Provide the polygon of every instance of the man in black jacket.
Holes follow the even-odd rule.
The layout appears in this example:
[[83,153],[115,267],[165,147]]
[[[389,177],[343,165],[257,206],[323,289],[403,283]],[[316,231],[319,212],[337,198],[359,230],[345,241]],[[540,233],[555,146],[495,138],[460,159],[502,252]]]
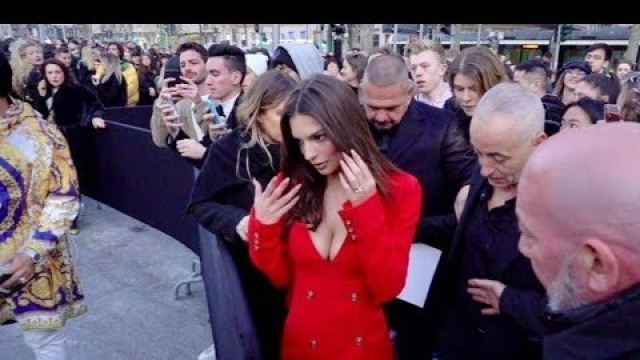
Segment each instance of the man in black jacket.
[[547,290],[550,320],[555,326],[554,332],[544,338],[544,359],[640,359],[640,328],[637,323],[640,312],[640,229],[636,215],[640,210],[640,194],[636,180],[640,174],[636,156],[640,151],[640,125],[622,122],[582,128],[559,133],[550,139],[532,155],[522,174],[518,194],[517,212],[522,233],[518,249],[531,260],[535,273]]
[[486,92],[476,107],[470,126],[470,140],[478,158],[478,168],[474,171],[468,193],[458,199],[465,206],[456,209],[459,219],[446,261],[448,290],[446,316],[441,335],[441,360],[483,360],[540,359],[541,336],[546,329],[544,322],[545,297],[543,288],[533,272],[530,261],[518,251],[519,230],[515,209],[517,188],[521,171],[530,155],[547,137],[544,131],[544,109],[537,95],[517,84],[501,83]]
[[[394,54],[376,56],[367,66],[361,85],[361,99],[379,147],[396,166],[418,178],[423,189],[422,214],[415,241],[433,246],[443,251],[448,247],[456,222],[453,210],[453,204],[457,193],[469,180],[471,172],[476,160],[472,150],[460,130],[453,113],[416,101],[413,97],[413,86],[408,77],[406,66],[402,58]],[[400,359],[424,359],[430,356],[439,323],[439,312],[441,299],[439,278],[442,268],[438,267],[424,308],[420,308],[401,300],[394,300],[387,308],[387,317],[391,328],[396,332],[395,343]]]

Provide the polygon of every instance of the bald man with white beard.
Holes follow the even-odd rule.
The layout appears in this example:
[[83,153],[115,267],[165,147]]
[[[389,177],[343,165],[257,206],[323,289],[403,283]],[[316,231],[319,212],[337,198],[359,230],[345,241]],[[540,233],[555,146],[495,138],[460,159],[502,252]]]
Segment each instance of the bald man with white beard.
[[520,251],[531,260],[534,271],[547,290],[550,311],[549,320],[556,325],[556,332],[544,337],[544,359],[640,359],[640,222],[638,218],[640,211],[640,167],[637,159],[640,152],[640,126],[635,123],[611,123],[559,133],[550,139],[532,155],[523,171],[518,189],[517,213],[522,234],[519,244]]

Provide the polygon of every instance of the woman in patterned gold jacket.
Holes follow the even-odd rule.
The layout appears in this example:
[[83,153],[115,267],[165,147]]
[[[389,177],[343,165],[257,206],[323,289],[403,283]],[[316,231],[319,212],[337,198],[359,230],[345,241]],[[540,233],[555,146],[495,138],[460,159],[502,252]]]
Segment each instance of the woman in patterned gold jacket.
[[9,276],[0,282],[0,324],[18,322],[26,342],[35,351],[37,359],[67,359],[66,342],[62,331],[57,331],[64,326],[67,319],[87,312],[82,289],[77,278],[72,257],[69,250],[66,234],[79,209],[79,194],[77,188],[77,177],[64,136],[53,126],[39,116],[29,104],[12,98],[11,68],[4,54],[0,54],[0,264]]

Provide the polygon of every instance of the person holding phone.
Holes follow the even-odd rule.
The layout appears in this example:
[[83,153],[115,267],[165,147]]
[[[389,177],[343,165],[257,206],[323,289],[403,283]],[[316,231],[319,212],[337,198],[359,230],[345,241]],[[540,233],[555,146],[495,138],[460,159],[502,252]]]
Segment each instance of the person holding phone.
[[[153,141],[156,146],[170,149],[194,164],[203,158],[206,148],[200,142],[208,131],[208,123],[203,116],[205,112],[204,104],[198,107],[196,102],[209,97],[209,91],[204,82],[207,76],[205,65],[207,58],[207,51],[202,45],[192,42],[188,42],[181,45],[177,50],[177,58],[168,61],[164,69],[164,77],[161,82],[160,93],[153,106],[153,113],[150,121]],[[180,68],[180,74],[171,71],[171,69]]]
[[395,298],[403,288],[406,278],[410,247],[416,230],[421,208],[421,188],[417,178],[396,168],[378,149],[369,129],[367,120],[357,98],[349,86],[334,77],[318,74],[301,81],[287,102],[280,122],[283,141],[281,172],[264,186],[256,180],[254,203],[248,222],[249,253],[254,264],[276,286],[287,290],[289,309],[284,329],[281,359],[368,359],[393,359],[393,350],[382,305]]
[[[179,107],[176,115],[169,105],[162,106],[164,124],[171,129],[168,146],[178,152],[198,169],[202,167],[205,159],[208,146],[228,133],[237,126],[235,110],[242,93],[242,83],[246,70],[245,54],[240,48],[227,44],[213,44],[206,52],[206,62],[205,85],[208,91],[206,95],[202,94],[200,86],[196,89],[191,85],[187,76],[182,77],[188,84],[179,84],[172,90],[167,90],[172,96],[185,97],[190,101],[192,111],[189,117],[204,128],[202,135],[198,134],[198,139],[191,137],[181,129],[186,114],[181,115]],[[208,108],[204,102],[208,99],[217,102],[216,113],[225,118],[224,123],[216,124],[211,121],[216,118],[215,113],[207,112]],[[183,108],[179,101],[176,105]],[[211,136],[203,136],[208,132]]]

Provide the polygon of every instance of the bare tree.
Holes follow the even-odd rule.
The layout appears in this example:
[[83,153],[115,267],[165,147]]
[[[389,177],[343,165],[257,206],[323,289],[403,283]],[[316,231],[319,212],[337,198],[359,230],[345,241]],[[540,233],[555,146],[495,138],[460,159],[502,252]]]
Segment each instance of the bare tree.
[[347,45],[349,49],[353,48],[357,44],[359,28],[359,24],[346,24],[347,28],[347,34],[348,40]]
[[359,38],[360,40],[360,46],[361,50],[368,54],[373,50],[374,46],[373,47],[374,24],[359,24],[360,34]]
[[460,49],[460,44],[462,32],[460,31],[461,27],[460,24],[451,24],[451,31],[452,35],[451,48],[459,51]]
[[624,55],[624,59],[634,62],[636,61],[638,54],[638,49],[640,42],[640,24],[632,24],[631,28],[631,32],[627,49]]

